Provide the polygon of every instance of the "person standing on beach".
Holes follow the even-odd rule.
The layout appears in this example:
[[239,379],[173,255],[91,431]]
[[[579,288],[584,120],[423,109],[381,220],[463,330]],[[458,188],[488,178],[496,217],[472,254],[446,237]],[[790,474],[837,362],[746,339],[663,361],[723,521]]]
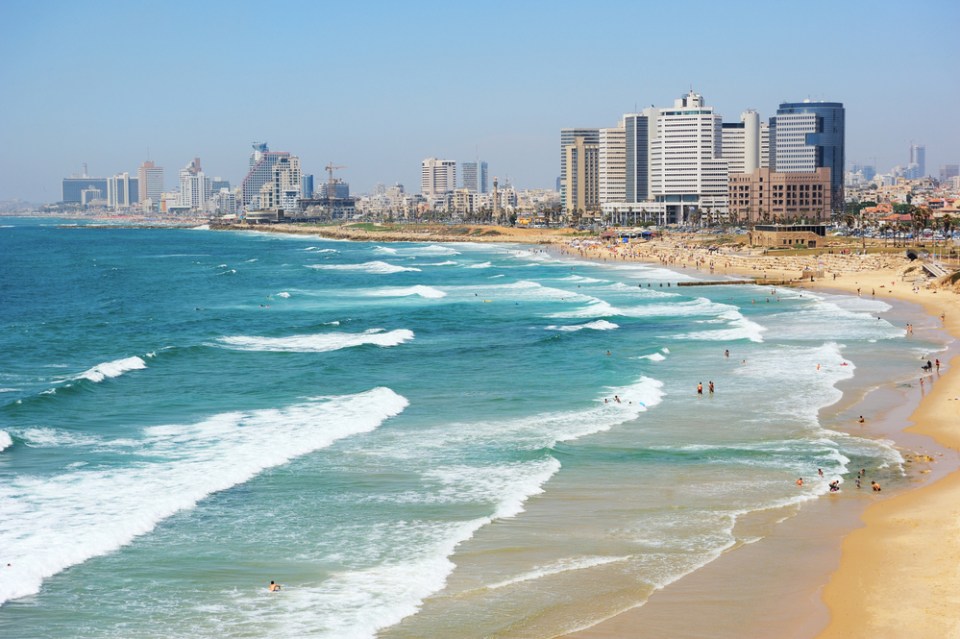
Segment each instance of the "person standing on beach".
[[708,382],[708,389],[710,394],[713,394],[715,390],[714,386],[714,382],[712,380]]

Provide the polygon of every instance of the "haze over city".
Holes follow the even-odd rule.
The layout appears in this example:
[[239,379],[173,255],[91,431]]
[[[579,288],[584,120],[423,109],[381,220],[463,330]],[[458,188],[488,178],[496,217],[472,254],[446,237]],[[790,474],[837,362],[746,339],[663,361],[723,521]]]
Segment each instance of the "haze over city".
[[62,178],[87,169],[92,176],[134,171],[147,158],[166,168],[169,187],[178,169],[200,156],[207,174],[238,183],[247,170],[251,141],[267,141],[272,149],[299,154],[306,172],[321,175],[328,161],[346,167],[340,174],[358,194],[397,181],[416,191],[423,157],[488,161],[491,173],[524,188],[554,188],[558,170],[560,128],[614,126],[621,115],[652,104],[665,105],[692,88],[730,122],[749,107],[771,117],[780,102],[810,99],[842,102],[846,107],[847,164],[873,164],[881,171],[907,163],[910,143],[925,144],[928,173],[960,159],[960,131],[955,116],[960,87],[955,69],[960,6],[945,0],[925,0],[919,3],[818,1],[797,5],[689,2],[667,4],[554,2],[459,4],[432,2],[293,3],[269,10],[256,3],[166,3],[147,7],[118,2],[6,2],[0,8],[6,36],[0,42],[0,78],[4,95],[0,121],[0,200],[58,201]]

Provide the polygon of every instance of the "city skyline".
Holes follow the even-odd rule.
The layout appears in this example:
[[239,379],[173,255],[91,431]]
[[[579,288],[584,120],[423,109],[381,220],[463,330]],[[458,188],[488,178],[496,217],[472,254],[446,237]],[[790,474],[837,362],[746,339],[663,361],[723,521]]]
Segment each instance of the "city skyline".
[[[614,126],[621,115],[671,101],[692,88],[729,123],[751,108],[767,121],[781,102],[841,101],[847,109],[847,170],[854,164],[874,165],[881,172],[909,164],[911,144],[926,146],[926,173],[936,175],[941,165],[960,163],[960,134],[952,111],[960,93],[951,65],[951,28],[960,22],[960,9],[946,1],[928,0],[908,9],[892,2],[808,3],[801,8],[730,3],[640,7],[624,2],[604,2],[590,10],[595,26],[584,32],[583,6],[571,3],[487,3],[485,12],[431,2],[407,6],[373,2],[352,6],[294,5],[295,22],[259,9],[253,3],[167,3],[147,17],[140,8],[117,2],[4,4],[0,14],[10,33],[0,45],[0,76],[5,96],[0,116],[0,200],[59,201],[62,178],[80,173],[85,162],[92,177],[136,172],[147,159],[166,170],[164,188],[170,189],[178,168],[201,156],[206,173],[239,185],[247,171],[250,143],[259,139],[301,158],[303,172],[320,175],[329,162],[347,167],[338,174],[358,193],[398,182],[415,191],[423,157],[443,157],[462,163],[484,158],[494,176],[523,188],[553,188],[560,170],[555,139],[560,128]],[[905,46],[881,60],[874,59],[870,39],[904,37],[904,14],[916,16],[931,47]]]

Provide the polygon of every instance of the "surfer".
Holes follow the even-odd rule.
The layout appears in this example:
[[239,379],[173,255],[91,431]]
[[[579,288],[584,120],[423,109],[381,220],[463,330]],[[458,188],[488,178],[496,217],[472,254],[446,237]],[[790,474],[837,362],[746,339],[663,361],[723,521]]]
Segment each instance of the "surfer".
[[271,580],[269,585],[268,588],[269,592],[277,592],[281,590],[281,586],[278,584],[273,580]]

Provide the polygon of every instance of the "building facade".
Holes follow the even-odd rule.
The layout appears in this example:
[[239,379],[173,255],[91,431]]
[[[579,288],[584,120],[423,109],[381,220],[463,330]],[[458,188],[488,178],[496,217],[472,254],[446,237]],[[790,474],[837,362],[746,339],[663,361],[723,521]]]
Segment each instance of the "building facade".
[[299,158],[295,156],[279,157],[273,165],[271,172],[271,180],[262,185],[259,194],[259,209],[273,211],[294,211],[298,209],[301,192],[301,185],[302,175]]
[[622,123],[619,127],[599,129],[598,160],[598,195],[600,204],[611,202],[624,202],[626,197],[626,160],[625,129]]
[[770,168],[779,173],[811,173],[820,168],[829,168],[831,177],[831,205],[836,213],[843,209],[844,200],[845,140],[845,111],[842,103],[809,101],[780,104],[776,114],[770,121]]
[[488,166],[487,162],[478,161],[476,162],[465,162],[461,163],[462,183],[463,188],[476,193],[487,193],[487,182]]
[[[76,177],[64,178],[62,182],[62,202],[72,204],[81,204],[86,206],[87,202],[91,202],[95,200],[106,200],[107,192],[107,178],[97,178],[84,176],[82,177]],[[94,191],[100,194],[95,197]],[[86,197],[83,195],[86,191]]]
[[730,174],[728,212],[730,219],[747,224],[794,221],[812,223],[829,220],[831,216],[832,201],[831,174],[829,168],[821,167],[812,172],[775,172],[767,168],[760,168],[750,173]]
[[675,101],[672,108],[646,109],[650,139],[649,170],[649,196],[661,206],[667,221],[685,223],[693,212],[702,211],[722,213],[726,211],[728,192],[728,174],[727,163],[722,157],[722,118],[706,105],[702,96],[692,91]]
[[585,137],[576,136],[571,144],[565,146],[565,193],[564,210],[568,219],[581,219],[585,217],[591,217],[600,211],[599,190],[599,142],[589,142]]
[[106,179],[106,194],[107,206],[115,210],[128,208],[135,204],[139,201],[139,187],[137,178],[131,178],[127,171]]
[[623,119],[625,131],[625,197],[624,202],[633,203],[646,201],[649,197],[649,148],[650,144],[649,131],[649,113],[626,114]]
[[179,207],[195,211],[203,211],[212,194],[212,184],[202,170],[200,159],[195,157],[187,166],[180,170],[179,175],[180,192]]
[[260,206],[259,197],[261,186],[273,180],[273,166],[282,158],[290,158],[290,152],[273,152],[269,151],[267,143],[253,143],[254,152],[251,154],[248,172],[241,184],[241,204],[248,208],[256,208]]
[[573,144],[575,138],[579,137],[583,139],[584,143],[598,145],[599,143],[599,128],[566,128],[561,130],[560,145],[560,179],[559,177],[561,200],[562,205],[566,210],[566,205],[567,199],[566,194],[567,186],[566,177],[567,147]]
[[428,158],[421,162],[421,193],[426,199],[435,198],[453,192],[456,188],[456,161]]
[[159,211],[163,189],[164,171],[162,167],[158,167],[151,161],[144,161],[138,170],[139,201],[145,210],[154,211]]

